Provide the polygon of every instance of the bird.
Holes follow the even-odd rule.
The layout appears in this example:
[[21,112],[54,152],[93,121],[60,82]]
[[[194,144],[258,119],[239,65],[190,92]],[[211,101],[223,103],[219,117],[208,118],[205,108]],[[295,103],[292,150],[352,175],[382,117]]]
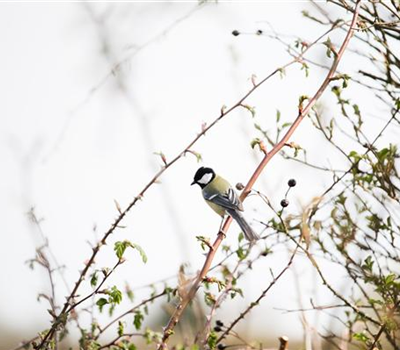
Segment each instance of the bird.
[[194,175],[194,179],[191,185],[199,185],[202,190],[203,197],[208,205],[219,215],[224,219],[225,215],[228,214],[236,221],[243,232],[245,238],[250,242],[254,242],[260,239],[259,235],[252,229],[243,216],[241,212],[244,211],[242,203],[236,192],[232,187],[227,180],[215,173],[214,169],[207,167],[200,167]]

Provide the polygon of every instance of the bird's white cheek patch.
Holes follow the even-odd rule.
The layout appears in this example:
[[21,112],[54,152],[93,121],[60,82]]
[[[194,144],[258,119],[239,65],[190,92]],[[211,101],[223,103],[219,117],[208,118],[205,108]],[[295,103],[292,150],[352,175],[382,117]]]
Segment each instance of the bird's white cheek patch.
[[199,179],[198,183],[206,185],[207,184],[211,181],[212,177],[212,174],[210,173],[206,173],[208,174],[204,174],[200,180]]

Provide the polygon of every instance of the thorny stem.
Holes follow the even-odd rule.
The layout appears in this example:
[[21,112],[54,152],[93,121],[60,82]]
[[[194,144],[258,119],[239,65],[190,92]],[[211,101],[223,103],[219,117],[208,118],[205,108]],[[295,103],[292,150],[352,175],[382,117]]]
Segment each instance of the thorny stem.
[[[87,261],[76,282],[62,309],[50,328],[36,348],[39,349],[43,348],[47,341],[53,337],[58,323],[57,321],[61,319],[72,310],[71,306],[74,306],[74,299],[80,286],[84,280],[89,270],[102,246],[106,244],[108,237],[117,229],[124,218],[137,203],[138,201],[142,199],[150,187],[154,185],[165,171],[169,168],[176,162],[187,154],[192,152],[191,148],[194,144],[222,119],[239,107],[243,107],[243,104],[251,94],[268,80],[286,68],[298,62],[300,62],[305,54],[322,36],[310,45],[299,55],[281,67],[277,68],[260,81],[254,84],[252,88],[241,98],[233,105],[229,108],[221,111],[219,116],[210,124],[202,129],[202,131],[187,145],[185,149],[164,165],[144,187],[134,199],[124,210],[119,212],[119,215],[111,226],[104,234],[100,242],[93,248],[91,257]],[[242,200],[246,197],[259,174],[259,169],[257,169],[254,179],[250,179],[249,186],[242,194]],[[230,225],[231,220],[229,217],[224,224],[223,229],[227,230]],[[272,151],[276,150],[273,154],[277,153],[280,148],[282,148],[285,142],[276,146]],[[222,240],[217,239],[214,244],[214,248],[217,249]],[[287,140],[295,129],[293,126],[289,130]],[[204,266],[204,275],[209,268],[209,264]],[[269,158],[262,167],[263,161],[258,168],[263,168],[269,160]],[[307,114],[311,106],[311,100],[307,109]],[[335,61],[339,61],[336,57]],[[194,294],[190,296],[193,298]]]
[[70,307],[66,312],[68,313],[74,309],[79,305],[90,298],[94,295],[98,293],[100,293],[99,292],[101,288],[109,277],[115,270],[118,266],[122,264],[123,260],[118,260],[117,262],[111,270],[105,274],[103,279],[101,282],[93,292],[89,294],[85,297],[70,306]]
[[107,344],[103,345],[98,348],[100,350],[108,348],[110,348],[113,346],[119,347],[117,346],[117,342],[122,338],[131,338],[135,336],[144,337],[144,334],[140,333],[129,333],[125,334],[119,335]]
[[[206,344],[209,332],[211,328],[211,323],[214,315],[216,311],[220,306],[234,286],[233,281],[237,281],[245,274],[247,270],[251,269],[254,263],[262,256],[263,256],[263,252],[260,252],[255,258],[247,260],[238,260],[233,270],[229,273],[229,277],[227,279],[227,283],[223,291],[219,296],[213,305],[207,317],[207,321],[203,329],[199,334],[198,338],[201,344]],[[247,265],[245,269],[238,272],[239,268],[244,264]],[[239,337],[237,338],[246,343],[244,340]],[[248,244],[250,245],[249,249],[251,249],[251,243]],[[236,272],[237,274],[235,278]]]
[[149,298],[144,300],[137,305],[128,310],[117,317],[110,322],[104,327],[101,328],[100,332],[96,337],[95,339],[98,339],[101,334],[112,325],[121,319],[129,314],[133,313],[134,311],[147,304],[167,294],[167,290],[165,290]]
[[[326,89],[334,76],[339,63],[347,47],[355,29],[357,21],[360,4],[360,0],[358,0],[355,7],[352,21],[346,36],[339,50],[335,56],[331,67],[326,77],[313,97],[309,100],[307,104],[303,109],[299,110],[299,114],[294,122],[286,133],[282,138],[263,159],[251,177],[240,196],[242,202],[250,192],[254,184],[261,174],[265,167],[276,153],[277,153],[283,148],[299,125],[304,118],[309,112]],[[174,332],[174,328],[179,321],[185,308],[194,297],[202,281],[206,275],[209,269],[217,251],[224,238],[224,234],[220,231],[208,254],[201,270],[185,298],[183,298],[176,308],[167,325],[164,330],[162,341],[158,346],[158,350],[162,350],[167,349],[167,343],[170,337]],[[221,231],[227,232],[232,221],[232,217],[228,217],[223,226]],[[244,98],[245,98],[260,85],[255,85]],[[265,81],[264,78],[259,84]]]
[[[374,350],[377,343],[378,343],[379,339],[383,333],[387,328],[387,324],[385,321],[380,327],[377,333],[374,338],[372,345],[368,348],[371,350]],[[390,310],[387,316],[389,320],[399,308],[400,304],[400,299]]]
[[296,246],[292,254],[291,255],[289,260],[285,267],[281,270],[279,274],[275,277],[273,279],[265,290],[263,290],[259,297],[253,302],[251,302],[247,308],[242,312],[240,314],[223,332],[219,337],[216,342],[219,343],[236,325],[240,320],[244,319],[244,318],[253,308],[259,304],[259,303],[265,296],[269,291],[291,266],[295,256],[299,247],[300,246]]

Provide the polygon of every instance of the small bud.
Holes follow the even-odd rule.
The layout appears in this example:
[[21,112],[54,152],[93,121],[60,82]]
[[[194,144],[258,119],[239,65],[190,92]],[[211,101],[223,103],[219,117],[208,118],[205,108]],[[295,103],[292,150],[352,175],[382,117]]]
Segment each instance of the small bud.
[[237,36],[241,34],[240,33],[238,30],[233,30],[232,33],[233,36]]
[[296,180],[294,179],[290,179],[288,182],[288,186],[291,187],[297,186],[296,185]]
[[246,187],[241,183],[237,183],[236,185],[236,189],[240,191],[244,189]]
[[251,81],[254,87],[255,86],[257,85],[257,80],[256,82],[257,76],[254,74],[253,73],[251,77]]
[[220,110],[221,115],[224,115],[227,108],[227,106],[225,105],[223,105]]
[[288,206],[289,205],[289,201],[287,199],[283,199],[282,201],[281,199],[280,205],[284,208]]
[[263,31],[262,30],[258,29],[256,33],[258,35],[262,35],[263,33]]

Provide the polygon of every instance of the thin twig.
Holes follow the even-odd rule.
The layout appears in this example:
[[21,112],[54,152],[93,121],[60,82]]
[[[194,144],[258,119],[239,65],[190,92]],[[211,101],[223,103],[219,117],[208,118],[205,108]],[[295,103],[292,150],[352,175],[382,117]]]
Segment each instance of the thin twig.
[[260,295],[255,301],[251,302],[247,308],[242,312],[240,314],[222,333],[217,340],[217,344],[227,335],[228,335],[238,322],[242,320],[255,306],[259,305],[260,301],[264,298],[269,291],[276,283],[285,273],[289,269],[293,262],[295,256],[299,247],[297,245],[291,255],[289,260],[285,267],[280,271],[278,275],[274,277],[266,289],[264,289]]
[[[360,4],[360,0],[358,0],[354,12],[351,24],[342,45],[336,54],[330,70],[320,87],[304,108],[299,110],[299,115],[286,133],[282,138],[263,159],[251,177],[241,194],[240,199],[243,201],[250,192],[254,184],[261,174],[265,167],[273,157],[276,154],[283,148],[299,125],[304,118],[309,112],[326,89],[334,76],[339,63],[347,47],[355,29],[357,21]],[[224,224],[215,241],[207,256],[203,266],[197,278],[191,287],[186,297],[178,305],[164,330],[162,341],[158,346],[158,350],[163,350],[167,348],[167,343],[181,317],[184,310],[188,304],[194,297],[203,279],[206,275],[210,267],[216,253],[223,240],[224,236],[223,232],[227,232],[232,221],[232,217],[228,217]],[[251,92],[258,85],[255,85]]]
[[[259,82],[254,84],[250,90],[234,104],[230,108],[221,110],[220,115],[210,124],[202,129],[202,131],[187,145],[185,149],[164,165],[145,186],[134,199],[119,215],[114,222],[106,232],[100,242],[93,248],[91,257],[87,261],[76,282],[61,311],[51,327],[44,336],[37,349],[41,349],[53,335],[59,320],[65,318],[66,314],[72,310],[70,307],[75,296],[80,286],[84,280],[89,270],[102,246],[105,245],[108,238],[119,226],[121,222],[130,211],[144,196],[150,187],[154,185],[165,171],[169,168],[176,162],[187,154],[191,152],[191,149],[196,142],[225,117],[233,111],[242,106],[249,96],[262,85],[271,78],[288,67],[300,61],[304,55],[313,45],[309,45],[299,56],[280,67],[274,70]],[[260,169],[264,167],[268,162],[270,158],[266,157],[267,159],[262,162],[250,181],[249,186],[242,194],[242,200],[246,197],[253,184],[260,174]],[[299,115],[297,125],[289,129],[285,140],[289,138],[300,122],[308,112],[316,100],[310,102],[305,109],[306,113]],[[278,152],[280,148],[284,147],[285,142],[283,142],[277,146],[273,155]],[[226,229],[229,227],[231,219],[228,218],[224,225]],[[218,245],[222,242],[218,240],[214,244]],[[206,269],[204,271],[208,270],[209,265],[205,265]],[[315,42],[321,39],[321,35]],[[336,58],[334,64],[336,64]]]

